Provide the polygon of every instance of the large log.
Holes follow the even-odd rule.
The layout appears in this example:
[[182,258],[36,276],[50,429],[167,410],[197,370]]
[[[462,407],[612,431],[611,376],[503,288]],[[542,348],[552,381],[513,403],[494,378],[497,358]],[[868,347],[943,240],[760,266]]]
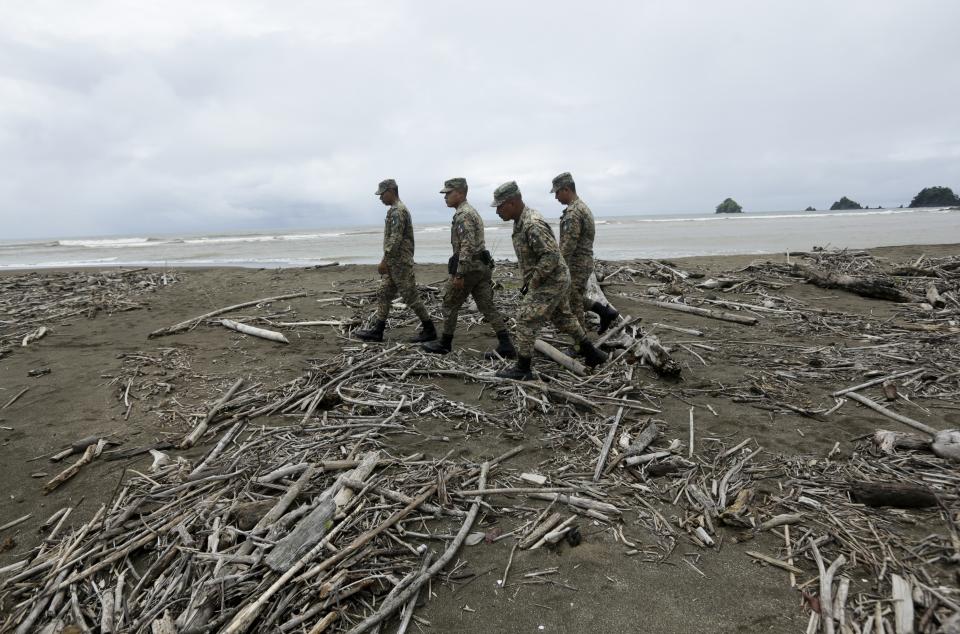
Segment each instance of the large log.
[[563,353],[551,345],[537,338],[534,344],[534,349],[547,357],[578,375],[582,376],[586,374],[586,367],[574,359]]
[[909,433],[884,430],[879,430],[874,433],[872,440],[874,444],[885,453],[893,453],[898,449],[902,449],[926,451],[931,451],[932,442],[930,438],[925,438]]
[[220,324],[227,328],[247,335],[281,343],[289,344],[287,337],[281,333],[247,325],[230,319],[221,319]]
[[793,270],[805,278],[807,282],[821,288],[830,289],[840,289],[864,297],[905,303],[914,301],[913,297],[897,288],[893,282],[885,278],[873,277],[857,277],[836,272],[823,273],[809,266],[794,264]]
[[852,481],[850,485],[850,493],[853,501],[873,507],[891,506],[898,508],[926,508],[938,505],[938,500],[935,494],[927,488],[910,485],[859,481]]

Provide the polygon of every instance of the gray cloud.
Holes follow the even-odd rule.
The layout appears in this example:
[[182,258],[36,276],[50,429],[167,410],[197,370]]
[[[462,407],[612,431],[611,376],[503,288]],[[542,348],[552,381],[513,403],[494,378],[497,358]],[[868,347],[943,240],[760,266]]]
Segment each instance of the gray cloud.
[[823,207],[844,194],[871,205],[906,203],[922,186],[942,184],[960,189],[960,81],[956,72],[960,4],[938,2],[730,2],[628,3],[616,2],[444,3],[404,2],[247,3],[178,1],[146,6],[115,2],[38,2],[0,6],[0,216],[8,238],[125,233],[160,233],[359,224],[379,221],[383,210],[371,194],[378,179],[394,176],[419,223],[448,218],[437,191],[443,179],[458,174],[470,178],[474,202],[484,206],[494,186],[517,178],[531,203],[549,213],[558,211],[547,191],[553,174],[572,171],[597,214],[707,212],[727,195],[737,198],[748,211]]

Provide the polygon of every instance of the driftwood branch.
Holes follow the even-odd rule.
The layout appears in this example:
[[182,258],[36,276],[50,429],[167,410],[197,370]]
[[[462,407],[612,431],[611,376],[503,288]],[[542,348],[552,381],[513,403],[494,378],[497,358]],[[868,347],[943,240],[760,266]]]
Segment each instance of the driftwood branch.
[[218,309],[187,320],[166,328],[162,328],[152,332],[148,336],[152,338],[174,334],[192,328],[204,320],[235,310],[246,307],[276,301],[306,296],[307,292],[300,292],[259,299]]
[[228,319],[221,319],[220,324],[227,328],[247,335],[256,337],[280,343],[289,344],[287,337],[281,333],[248,325]]

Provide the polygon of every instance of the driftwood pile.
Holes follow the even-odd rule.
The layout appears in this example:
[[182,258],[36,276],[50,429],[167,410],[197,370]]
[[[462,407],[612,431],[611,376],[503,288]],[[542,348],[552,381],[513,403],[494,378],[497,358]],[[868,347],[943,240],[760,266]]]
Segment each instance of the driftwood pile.
[[45,335],[52,326],[64,320],[80,316],[91,318],[100,312],[108,314],[139,309],[142,305],[136,297],[177,282],[178,275],[168,272],[160,273],[143,269],[112,271],[33,272],[0,277],[0,359],[17,347],[26,346]]
[[[188,373],[189,363],[167,348],[127,356],[113,389],[168,403],[156,411],[183,434],[160,446],[113,449],[94,443],[99,459],[151,452],[155,462],[149,472],[128,470],[112,501],[86,524],[68,530],[69,507],[51,516],[43,546],[0,572],[0,600],[12,615],[5,628],[50,632],[67,623],[107,632],[371,631],[390,618],[405,632],[425,584],[469,582],[477,573],[451,563],[460,548],[506,540],[512,545],[499,580],[504,587],[546,581],[550,571],[520,580],[512,571],[516,550],[575,547],[584,538],[622,543],[625,565],[673,559],[699,573],[699,558],[732,547],[761,565],[779,568],[809,615],[808,632],[960,632],[960,599],[955,576],[960,559],[960,478],[954,457],[960,434],[950,434],[938,415],[960,409],[960,349],[955,334],[960,308],[960,257],[895,264],[855,251],[814,251],[785,262],[761,262],[714,278],[661,261],[599,266],[599,282],[615,305],[622,295],[699,319],[696,328],[626,318],[610,333],[611,361],[591,373],[538,358],[538,381],[518,382],[493,376],[507,361],[487,362],[469,348],[438,357],[401,344],[359,345],[348,334],[369,313],[373,287],[336,293],[320,302],[356,308],[353,319],[299,320],[289,312],[231,318],[275,329],[326,328],[344,339],[339,356],[312,361],[299,377],[271,386],[266,378],[220,376],[199,407],[170,400],[164,382],[138,371],[149,364]],[[725,415],[704,398],[765,411],[785,427],[793,416],[825,421],[851,412],[883,418],[894,431],[836,439],[830,451],[793,454],[744,436],[713,437],[698,430],[703,418]],[[895,289],[904,296],[891,317],[827,310],[786,290],[832,279],[832,292]],[[525,447],[469,460],[459,450],[486,434],[527,441],[533,423],[550,458],[525,471],[510,462]],[[516,267],[497,265],[498,299],[506,310],[516,299]],[[724,362],[740,365],[720,380],[688,382],[686,376]],[[452,399],[442,387],[452,381],[475,386],[480,405]],[[418,451],[418,444],[449,441],[450,453],[430,459]],[[177,325],[222,327],[219,311]],[[486,328],[476,311],[462,312],[459,329]],[[542,343],[561,349],[568,343],[545,330]],[[406,312],[394,311],[391,326],[413,325]],[[197,445],[207,452],[189,462],[180,452]],[[438,284],[424,285],[436,312]],[[757,341],[757,323],[775,336]]]

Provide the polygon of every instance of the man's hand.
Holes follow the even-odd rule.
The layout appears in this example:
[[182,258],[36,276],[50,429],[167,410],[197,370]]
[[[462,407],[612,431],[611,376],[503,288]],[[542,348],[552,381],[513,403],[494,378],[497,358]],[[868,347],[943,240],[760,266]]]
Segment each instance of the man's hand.
[[451,284],[454,289],[461,291],[464,289],[464,278],[462,277],[454,276],[452,279]]
[[385,260],[381,260],[379,264],[377,269],[379,274],[384,275],[388,274],[388,270],[387,265]]

